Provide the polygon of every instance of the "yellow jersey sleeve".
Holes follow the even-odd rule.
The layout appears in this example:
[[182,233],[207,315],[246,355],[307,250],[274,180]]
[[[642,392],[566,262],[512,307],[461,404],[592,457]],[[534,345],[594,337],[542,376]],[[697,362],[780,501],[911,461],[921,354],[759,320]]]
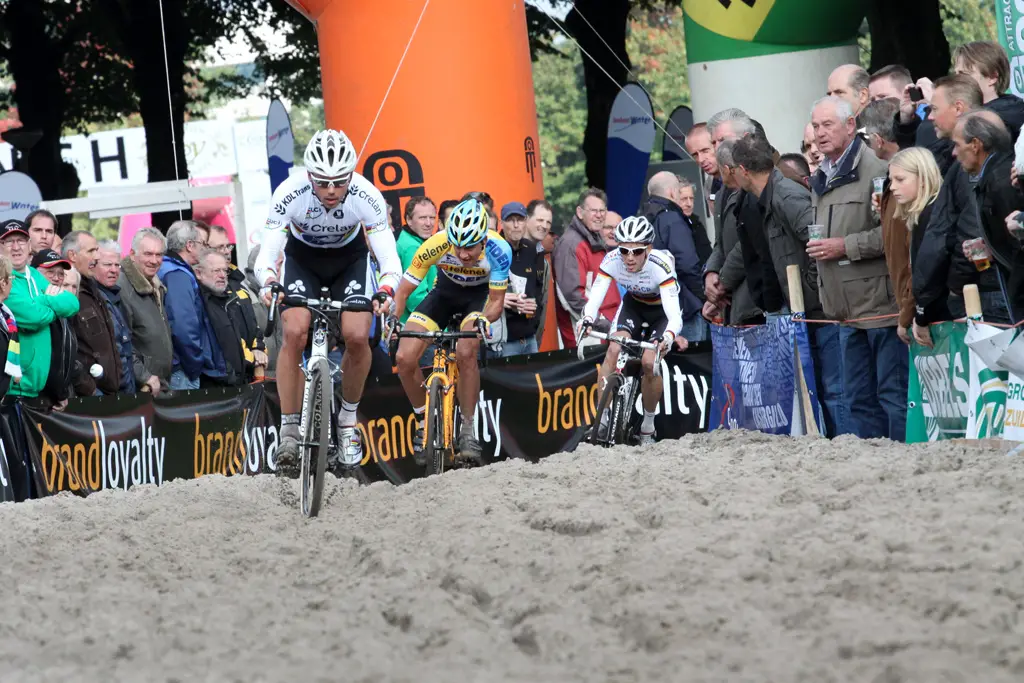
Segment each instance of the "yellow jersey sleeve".
[[442,230],[433,235],[422,244],[414,256],[404,276],[409,281],[416,285],[422,282],[430,268],[440,260],[442,256],[450,251],[451,246],[448,240],[446,231]]

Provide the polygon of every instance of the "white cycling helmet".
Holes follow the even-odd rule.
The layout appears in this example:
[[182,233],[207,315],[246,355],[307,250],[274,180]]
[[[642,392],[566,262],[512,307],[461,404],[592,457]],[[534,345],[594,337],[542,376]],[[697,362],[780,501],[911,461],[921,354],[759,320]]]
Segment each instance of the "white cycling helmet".
[[316,132],[308,143],[304,155],[304,165],[308,172],[321,178],[330,179],[350,177],[356,167],[356,152],[350,140],[343,132],[327,129]]
[[448,239],[451,244],[458,247],[467,248],[482,242],[486,237],[489,225],[489,215],[487,209],[478,199],[468,199],[458,204],[452,211],[447,219],[446,230]]
[[616,226],[614,234],[617,242],[621,244],[639,243],[640,244],[652,244],[654,240],[654,228],[645,216],[632,216],[624,219]]

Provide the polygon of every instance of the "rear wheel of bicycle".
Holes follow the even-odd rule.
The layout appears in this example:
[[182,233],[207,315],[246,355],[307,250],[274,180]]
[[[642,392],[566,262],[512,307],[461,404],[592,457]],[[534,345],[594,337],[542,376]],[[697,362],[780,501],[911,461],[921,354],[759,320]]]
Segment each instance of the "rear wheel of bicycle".
[[305,385],[301,423],[300,455],[301,459],[300,486],[301,490],[300,503],[303,514],[309,517],[317,516],[321,503],[330,442],[331,418],[330,412],[331,384],[330,370],[326,358],[315,358],[310,361],[309,377]]
[[446,463],[444,392],[444,386],[440,378],[433,379],[428,388],[426,425],[424,445],[426,458],[427,475],[439,475],[443,473]]
[[[614,429],[613,419],[615,412],[611,410],[613,402],[617,396],[623,379],[619,373],[613,373],[608,378],[605,386],[601,393],[598,403],[593,425],[587,439],[588,443],[596,445],[608,445],[613,443]],[[609,416],[606,429],[602,430],[601,425],[601,417],[607,412]]]

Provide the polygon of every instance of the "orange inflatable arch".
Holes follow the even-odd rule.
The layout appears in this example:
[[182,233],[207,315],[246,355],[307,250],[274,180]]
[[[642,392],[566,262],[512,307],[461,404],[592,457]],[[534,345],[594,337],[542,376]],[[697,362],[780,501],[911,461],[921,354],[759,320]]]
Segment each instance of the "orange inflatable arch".
[[[507,201],[527,202],[544,197],[524,2],[518,0],[402,0],[286,0],[317,26],[327,126],[344,131],[361,151],[358,170],[376,185],[392,207],[395,224],[400,226],[403,207],[411,196],[428,195],[438,204],[445,199],[458,199],[468,191],[486,191],[494,198],[497,210]],[[547,307],[551,313],[554,300],[550,296]]]

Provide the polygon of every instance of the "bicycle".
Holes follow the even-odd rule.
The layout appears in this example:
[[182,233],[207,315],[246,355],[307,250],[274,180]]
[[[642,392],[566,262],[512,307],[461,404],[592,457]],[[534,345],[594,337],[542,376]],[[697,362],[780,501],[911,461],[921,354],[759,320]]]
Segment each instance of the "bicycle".
[[[415,332],[397,331],[393,337],[395,341],[403,337],[426,339],[432,341],[436,346],[433,357],[432,370],[425,382],[427,397],[425,412],[425,432],[424,447],[427,457],[427,475],[439,475],[456,464],[454,447],[456,417],[455,413],[456,391],[458,375],[455,352],[458,339],[480,338],[480,368],[486,367],[486,345],[483,340],[486,333],[484,320],[477,318],[475,331],[463,331],[459,329],[463,317],[456,315],[444,331],[432,331]],[[392,359],[395,350],[393,344]]]
[[369,299],[352,302],[332,300],[329,289],[321,287],[320,298],[309,298],[299,295],[285,293],[284,287],[275,282],[270,285],[272,302],[268,315],[266,336],[272,336],[276,322],[279,294],[285,294],[281,302],[287,306],[306,308],[311,312],[312,347],[301,368],[305,378],[299,432],[300,478],[300,507],[306,517],[318,516],[321,503],[329,456],[337,451],[334,441],[334,405],[333,374],[338,367],[329,360],[330,340],[342,338],[337,323],[342,312],[373,312],[372,303]]
[[[640,363],[643,353],[648,350],[660,350],[658,343],[619,337],[590,330],[588,336],[621,345],[614,371],[606,378],[605,385],[601,391],[593,424],[585,438],[588,443],[606,447],[622,444],[636,445],[636,421],[632,419],[632,412],[640,392],[641,378]],[[654,366],[654,376],[661,376],[661,357],[659,353]],[[602,416],[609,410],[608,427],[602,428]],[[580,347],[577,355],[582,361],[584,348]]]

